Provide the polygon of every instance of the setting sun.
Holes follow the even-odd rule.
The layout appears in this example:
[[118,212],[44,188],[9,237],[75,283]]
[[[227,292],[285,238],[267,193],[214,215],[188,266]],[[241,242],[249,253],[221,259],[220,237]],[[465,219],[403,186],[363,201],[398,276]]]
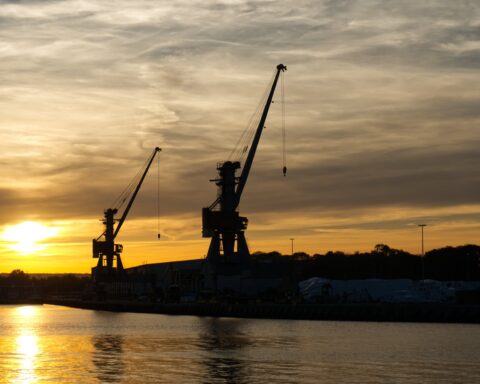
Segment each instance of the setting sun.
[[11,249],[21,254],[31,254],[45,249],[47,245],[38,243],[46,239],[54,236],[58,233],[58,229],[49,227],[36,222],[27,221],[19,224],[7,227],[4,231],[2,237],[8,244]]

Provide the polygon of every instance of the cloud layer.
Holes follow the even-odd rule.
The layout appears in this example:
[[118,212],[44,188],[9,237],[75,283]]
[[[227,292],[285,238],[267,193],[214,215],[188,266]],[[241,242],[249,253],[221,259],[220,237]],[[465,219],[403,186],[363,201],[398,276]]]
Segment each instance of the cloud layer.
[[[364,211],[372,212],[367,225],[403,230],[406,221],[389,219],[385,212],[393,215],[400,209],[420,220],[416,212],[438,210],[434,223],[440,227],[455,217],[472,237],[476,226],[455,211],[467,206],[477,220],[480,214],[479,126],[480,6],[470,1],[297,1],[294,8],[280,1],[177,1],[171,4],[147,1],[13,1],[0,4],[0,136],[1,224],[30,219],[49,221],[94,220],[114,200],[156,145],[161,146],[161,210],[167,227],[170,219],[172,237],[195,242],[200,209],[215,200],[215,189],[207,180],[215,176],[215,164],[227,158],[262,94],[276,65],[281,62],[290,67],[285,76],[287,136],[289,176],[281,177],[282,160],[280,107],[274,103],[241,207],[243,213],[260,223],[273,217],[267,239],[258,246],[275,243],[287,230],[302,237],[306,212],[320,231],[347,214],[351,231],[364,229]],[[145,186],[131,219],[154,220],[155,182],[152,178]],[[338,237],[338,249],[364,246]],[[285,215],[292,219],[286,228],[279,224]]]

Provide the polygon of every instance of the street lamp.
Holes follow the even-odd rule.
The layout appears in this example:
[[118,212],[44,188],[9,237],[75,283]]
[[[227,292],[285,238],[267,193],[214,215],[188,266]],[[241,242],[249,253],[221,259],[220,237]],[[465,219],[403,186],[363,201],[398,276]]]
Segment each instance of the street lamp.
[[290,238],[291,244],[291,254],[293,257],[294,250],[293,246],[294,238]]
[[425,274],[424,257],[424,227],[428,226],[426,225],[428,224],[418,224],[418,228],[419,226],[421,229],[421,251],[422,269],[422,280],[426,279],[425,278]]

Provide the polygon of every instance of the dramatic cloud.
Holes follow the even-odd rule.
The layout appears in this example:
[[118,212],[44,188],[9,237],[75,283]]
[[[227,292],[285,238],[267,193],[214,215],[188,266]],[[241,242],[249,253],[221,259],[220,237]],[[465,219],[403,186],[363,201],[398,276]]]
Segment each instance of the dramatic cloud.
[[[266,87],[276,65],[281,62],[290,68],[285,75],[288,166],[288,178],[282,178],[281,117],[279,103],[274,103],[242,203],[241,212],[250,218],[253,248],[287,247],[286,236],[302,237],[307,251],[325,250],[324,233],[328,233],[330,247],[338,249],[361,249],[371,247],[388,230],[404,243],[395,245],[414,250],[417,233],[411,222],[428,221],[438,229],[431,246],[477,241],[480,206],[479,144],[480,100],[480,6],[470,1],[296,1],[294,7],[280,1],[175,1],[170,4],[148,1],[6,1],[0,4],[0,180],[1,224],[5,225],[29,219],[67,223],[71,244],[82,244],[101,230],[96,221],[143,164],[155,145],[162,147],[160,168],[163,229],[175,253],[184,244],[194,258],[203,255],[206,242],[200,238],[200,209],[215,200],[215,187],[207,181],[215,176],[215,164],[227,158]],[[156,182],[153,171],[132,213],[133,221],[125,235],[132,243],[146,241],[143,230],[152,223],[155,227]],[[91,223],[75,236],[74,222]],[[154,251],[137,249],[159,261],[157,246]],[[76,263],[85,256],[69,251]],[[342,235],[347,228],[351,237]]]

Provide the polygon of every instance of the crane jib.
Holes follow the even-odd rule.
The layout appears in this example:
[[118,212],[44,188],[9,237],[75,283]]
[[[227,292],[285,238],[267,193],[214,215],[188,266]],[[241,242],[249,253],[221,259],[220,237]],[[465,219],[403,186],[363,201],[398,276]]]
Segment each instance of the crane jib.
[[123,214],[118,223],[114,233],[113,238],[115,238],[119,232],[128,214],[131,207],[132,206],[137,194],[141,187],[151,165],[157,153],[161,151],[160,147],[156,147],[153,152],[153,153],[139,182]]
[[[255,133],[254,139],[253,140],[242,170],[236,190],[236,200],[235,207],[239,204],[243,190],[246,184],[256,151],[266,119],[268,115],[269,109],[273,98],[280,73],[288,69],[282,64],[277,65],[277,70],[267,101],[266,101],[262,115]],[[286,173],[286,167],[284,167],[284,176]]]

